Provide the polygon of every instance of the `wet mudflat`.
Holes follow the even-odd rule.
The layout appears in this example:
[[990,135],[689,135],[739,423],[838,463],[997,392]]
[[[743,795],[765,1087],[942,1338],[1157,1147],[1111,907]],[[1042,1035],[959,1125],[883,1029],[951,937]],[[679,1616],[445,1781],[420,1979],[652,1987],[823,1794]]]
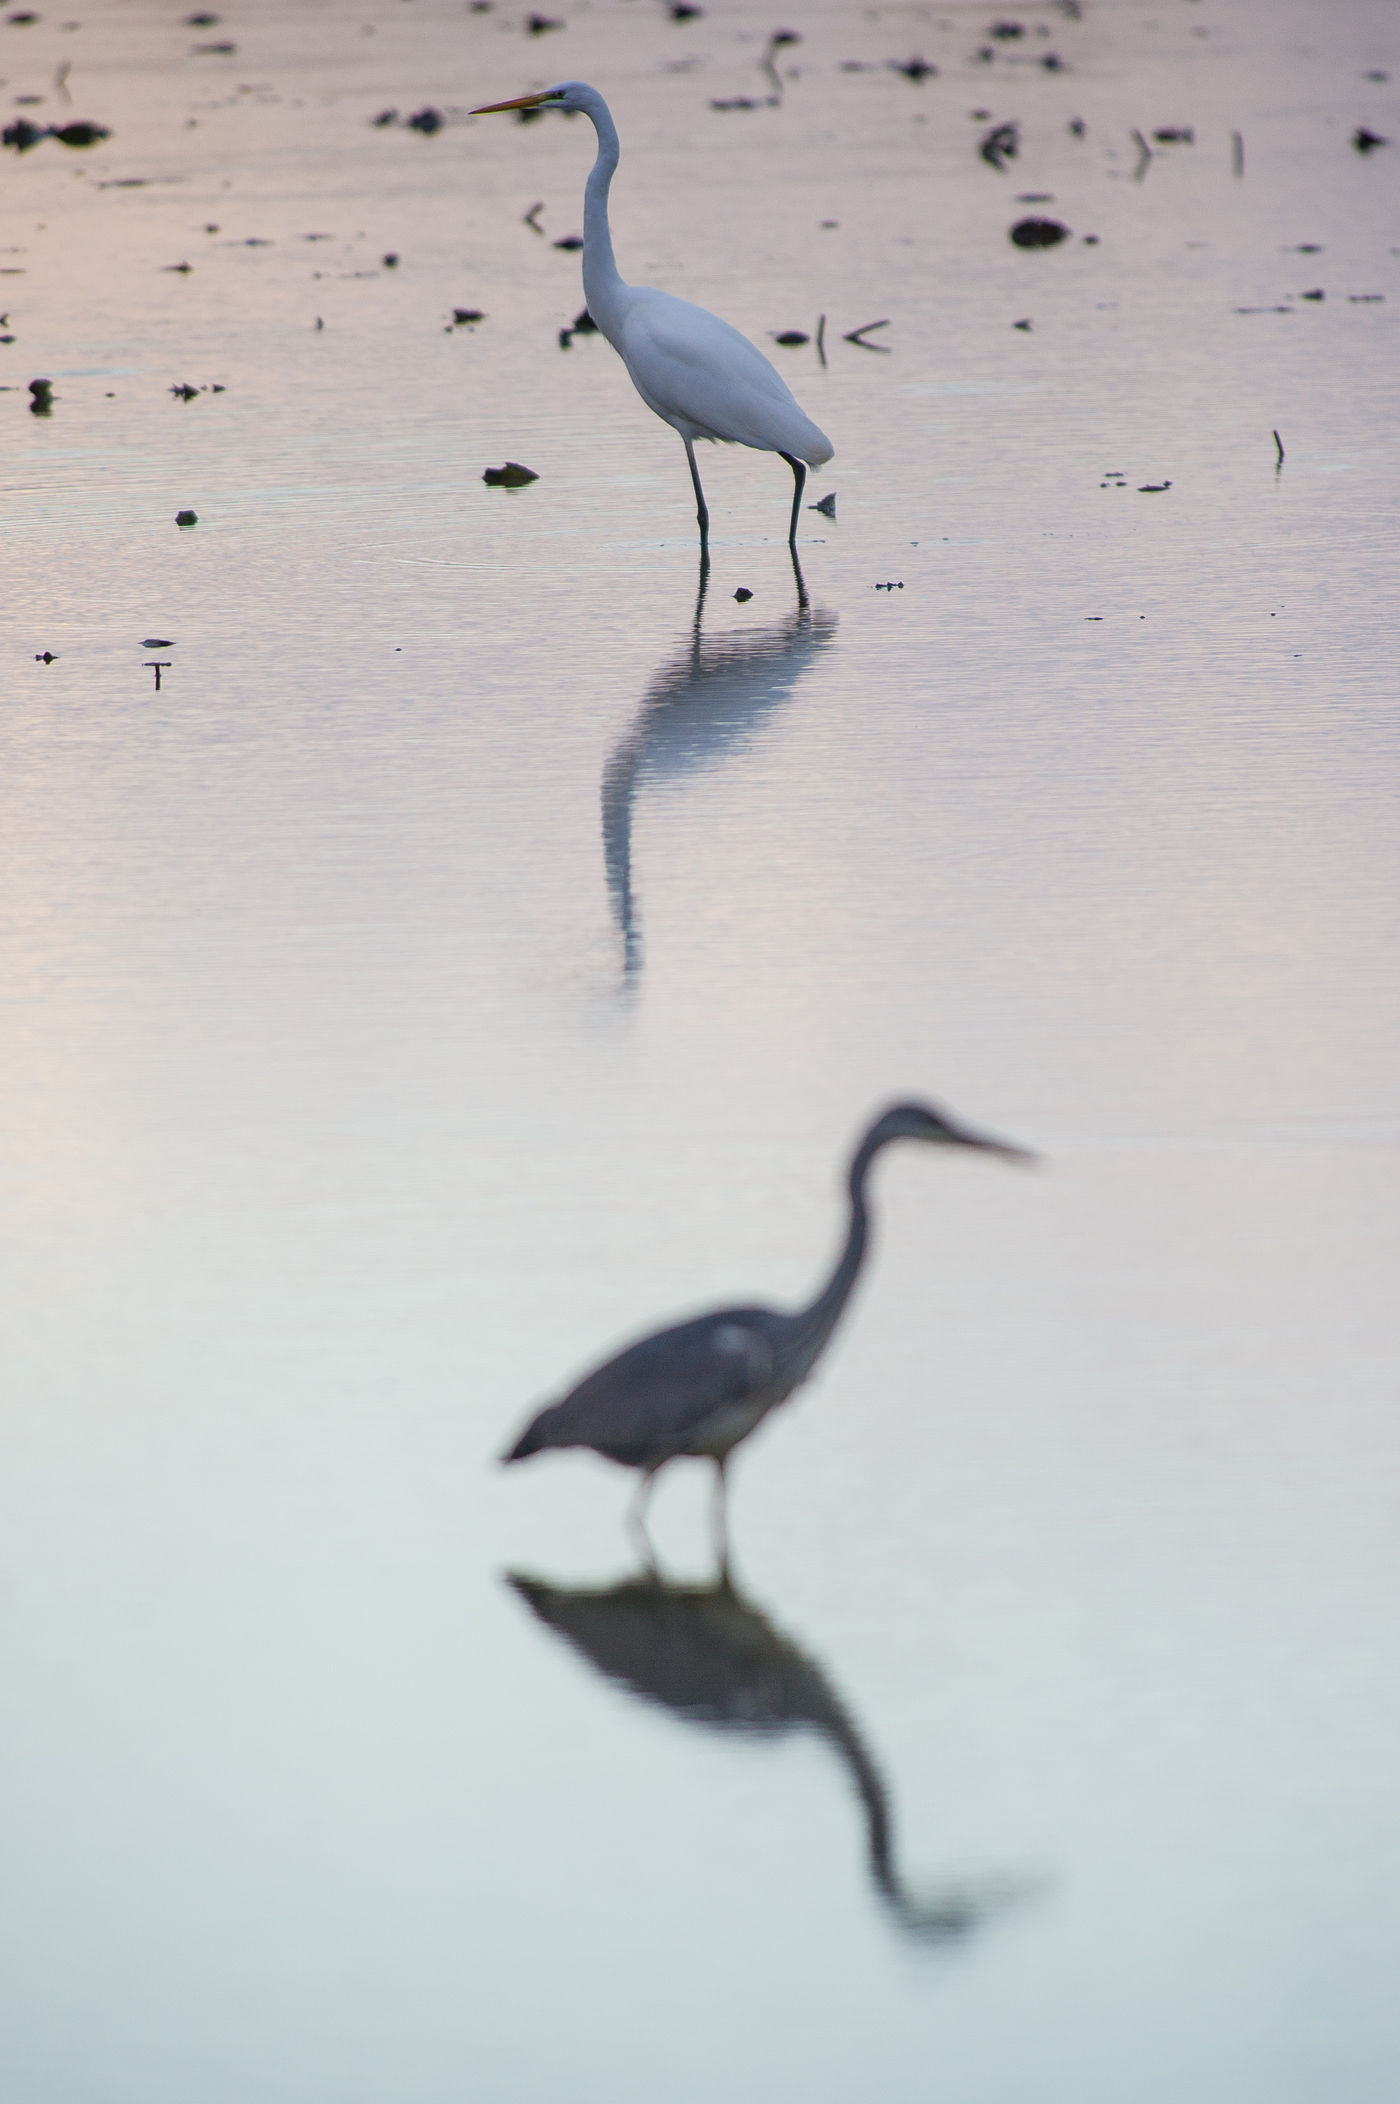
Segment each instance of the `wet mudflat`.
[[[1121,2099],[1380,2104],[1397,2052],[1397,1627],[1395,542],[1400,364],[1400,45],[1386,5],[1244,4],[687,11],[625,0],[549,12],[249,4],[201,24],[154,6],[0,22],[4,118],[39,135],[3,148],[3,1063],[4,1387],[0,1578],[9,1846],[0,1902],[6,2085],[30,2104],[408,2099]],[[1038,1172],[896,1151],[879,1166],[874,1265],[818,1381],[737,1460],[730,1583],[708,1565],[702,1471],[663,1484],[653,1524],[666,1578],[640,1573],[618,1522],[630,1484],[584,1456],[492,1466],[527,1412],[626,1336],[709,1301],[807,1295],[835,1246],[845,1150],[876,1103],[920,1092],[1045,1154]],[[586,123],[463,113],[569,76],[601,87],[623,134],[612,219],[622,273],[709,304],[766,347],[838,451],[810,480],[798,590],[783,542],[790,480],[780,461],[706,449],[713,564],[701,608],[685,457],[598,335],[577,329]]]

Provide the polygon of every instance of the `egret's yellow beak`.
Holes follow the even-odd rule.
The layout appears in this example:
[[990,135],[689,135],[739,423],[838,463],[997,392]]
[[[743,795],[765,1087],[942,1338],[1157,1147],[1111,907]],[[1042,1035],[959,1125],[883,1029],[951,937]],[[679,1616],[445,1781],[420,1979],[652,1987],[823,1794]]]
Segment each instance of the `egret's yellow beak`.
[[486,114],[537,107],[547,99],[543,93],[532,93],[510,100],[472,110],[469,114]]

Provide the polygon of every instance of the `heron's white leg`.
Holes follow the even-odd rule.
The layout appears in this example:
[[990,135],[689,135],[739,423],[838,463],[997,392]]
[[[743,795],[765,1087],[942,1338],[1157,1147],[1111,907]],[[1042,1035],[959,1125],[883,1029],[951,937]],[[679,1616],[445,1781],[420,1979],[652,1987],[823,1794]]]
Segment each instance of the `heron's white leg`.
[[703,550],[707,544],[709,525],[709,515],[700,480],[692,440],[688,437],[683,439],[697,503],[697,516]]
[[795,549],[800,510],[807,472],[806,464],[785,453],[781,455],[793,471],[795,482],[795,488],[790,521],[790,529],[788,538],[789,546]]

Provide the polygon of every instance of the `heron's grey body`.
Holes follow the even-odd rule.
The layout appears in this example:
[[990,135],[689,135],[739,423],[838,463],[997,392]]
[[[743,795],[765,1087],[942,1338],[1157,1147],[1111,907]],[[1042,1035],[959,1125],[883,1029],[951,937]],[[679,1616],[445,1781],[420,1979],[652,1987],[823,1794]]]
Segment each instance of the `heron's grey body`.
[[840,1320],[866,1256],[871,1223],[865,1189],[871,1165],[883,1147],[901,1138],[991,1151],[1013,1159],[1028,1159],[1025,1151],[958,1126],[944,1114],[918,1102],[894,1105],[873,1121],[854,1152],[848,1176],[850,1215],[846,1240],[829,1278],[810,1305],[789,1313],[754,1305],[721,1308],[643,1338],[594,1370],[559,1401],[543,1409],[530,1422],[503,1460],[513,1463],[550,1448],[583,1447],[642,1472],[645,1487],[660,1468],[680,1456],[708,1457],[716,1463],[722,1500],[725,1466],[734,1449],[807,1379]]

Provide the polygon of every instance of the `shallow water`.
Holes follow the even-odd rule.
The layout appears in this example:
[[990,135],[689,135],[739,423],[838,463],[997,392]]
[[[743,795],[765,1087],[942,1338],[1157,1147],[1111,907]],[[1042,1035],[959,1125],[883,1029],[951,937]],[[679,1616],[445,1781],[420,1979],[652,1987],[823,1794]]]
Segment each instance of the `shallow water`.
[[[378,11],[241,3],[207,31],[147,4],[0,27],[6,117],[108,124],[106,144],[5,154],[3,838],[4,1455],[0,1508],[8,1860],[0,1891],[6,2090],[32,2104],[336,2099],[917,2099],[1379,2104],[1393,2089],[1400,1884],[1396,1200],[1395,488],[1400,455],[1400,39],[1383,0],[1015,9],[1026,38],[989,41],[984,9],[792,7],[781,106],[762,106],[768,18],[720,4],[681,24],[648,0],[598,0],[552,33],[429,0]],[[877,1257],[820,1377],[736,1465],[734,1587],[711,1583],[701,1472],[666,1480],[654,1516],[670,1588],[638,1578],[620,1522],[628,1481],[583,1455],[493,1468],[524,1414],[617,1340],[710,1299],[806,1294],[837,1237],[840,1164],[872,1105],[915,1091],[1044,1152],[1039,1172],[896,1151],[877,1172]],[[597,336],[557,345],[575,314],[587,124],[458,114],[569,75],[604,88],[624,137],[613,218],[622,271],[713,305],[759,340],[827,318],[824,346],[773,352],[838,454],[811,478],[799,598],[783,542],[789,482],[780,462],[707,448],[714,562],[701,614],[684,456]],[[1023,252],[1006,235],[1028,213],[1060,217],[1072,239]],[[449,119],[433,137],[370,119],[432,104]],[[1014,118],[1021,154],[999,173],[976,146]],[[481,483],[506,458],[539,472],[520,492]]]

